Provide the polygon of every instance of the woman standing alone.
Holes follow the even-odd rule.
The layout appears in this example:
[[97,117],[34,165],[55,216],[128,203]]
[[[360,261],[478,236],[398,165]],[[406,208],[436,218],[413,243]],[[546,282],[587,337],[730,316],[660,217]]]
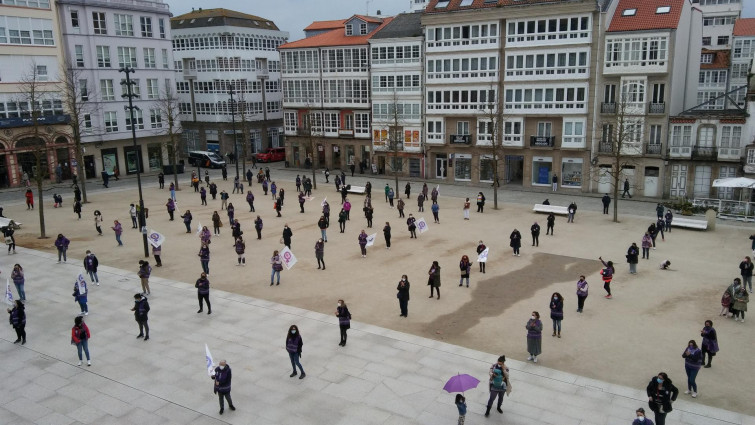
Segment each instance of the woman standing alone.
[[708,354],[708,360],[704,367],[705,368],[710,368],[712,359],[719,350],[716,331],[713,327],[713,324],[711,320],[706,320],[704,328],[701,331],[702,340],[701,344],[702,354],[702,363],[705,363],[705,355]]
[[410,298],[409,289],[410,291],[410,284],[407,275],[403,275],[397,287],[397,297],[399,301],[400,309],[400,317],[408,317],[408,302]]
[[692,398],[697,398],[697,392],[696,377],[702,365],[702,353],[694,340],[690,340],[687,347],[682,355],[685,360],[685,370],[688,380],[688,388],[685,392],[685,394],[691,394]]
[[537,311],[533,311],[531,317],[526,324],[527,334],[527,350],[530,356],[526,359],[537,363],[537,357],[541,352],[543,323],[540,320],[540,316]]
[[347,331],[350,327],[351,315],[343,299],[339,299],[337,309],[335,314],[339,321],[340,335],[341,340],[338,346],[345,346],[347,339]]
[[290,377],[293,377],[297,375],[296,367],[298,366],[301,373],[299,379],[304,379],[306,375],[300,362],[300,357],[302,352],[303,340],[296,325],[291,325],[286,337],[286,349],[289,355],[293,371]]
[[585,279],[585,275],[582,275],[577,283],[577,290],[576,294],[578,298],[578,307],[577,312],[582,313],[583,311],[584,303],[588,295],[589,286]]
[[553,336],[558,336],[556,337],[561,338],[561,322],[563,319],[563,298],[560,293],[556,292],[551,296],[550,309],[551,313],[550,315],[553,322]]

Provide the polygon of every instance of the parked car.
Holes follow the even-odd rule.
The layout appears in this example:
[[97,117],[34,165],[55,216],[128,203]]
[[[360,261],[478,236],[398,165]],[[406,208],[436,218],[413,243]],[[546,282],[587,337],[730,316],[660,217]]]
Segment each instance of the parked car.
[[285,148],[280,147],[278,148],[269,148],[265,151],[256,154],[256,158],[258,162],[270,162],[281,161],[285,160]]
[[211,151],[188,151],[188,163],[193,166],[199,166],[207,168],[221,168],[227,164],[224,159],[216,153]]

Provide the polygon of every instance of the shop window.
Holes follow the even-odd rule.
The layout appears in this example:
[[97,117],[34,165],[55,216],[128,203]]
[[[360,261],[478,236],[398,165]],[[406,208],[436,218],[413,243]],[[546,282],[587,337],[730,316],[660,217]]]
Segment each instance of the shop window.
[[581,187],[582,183],[582,159],[574,159],[566,158],[563,160],[560,180],[563,187]]
[[455,180],[470,181],[471,179],[471,170],[472,166],[471,161],[471,157],[461,157],[461,158],[457,156],[454,160]]

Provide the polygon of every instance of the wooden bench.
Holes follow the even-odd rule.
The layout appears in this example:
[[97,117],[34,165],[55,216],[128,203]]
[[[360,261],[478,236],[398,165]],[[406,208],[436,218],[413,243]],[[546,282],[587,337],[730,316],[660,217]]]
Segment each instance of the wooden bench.
[[365,194],[367,189],[363,186],[358,186],[350,185],[346,188],[348,193],[361,194]]
[[20,229],[22,223],[13,220],[5,217],[0,217],[0,228],[11,226],[15,230]]
[[551,205],[535,204],[533,211],[537,213],[552,213],[560,215],[568,215],[568,209],[567,207]]
[[694,229],[703,230],[707,230],[708,222],[704,220],[689,219],[685,218],[679,218],[678,216],[673,218],[671,225],[673,227],[687,228]]

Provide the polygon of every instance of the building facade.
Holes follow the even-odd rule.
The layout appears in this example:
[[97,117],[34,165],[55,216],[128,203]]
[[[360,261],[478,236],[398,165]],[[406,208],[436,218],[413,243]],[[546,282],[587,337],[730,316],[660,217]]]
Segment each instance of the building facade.
[[[26,1],[4,1],[0,6],[0,107],[0,187],[21,186],[24,172],[30,177],[39,175],[55,179],[55,170],[59,164],[62,178],[70,178],[73,153],[68,122],[70,117],[65,114],[61,97],[58,93],[62,60],[62,42],[58,25],[56,3],[51,0],[30,0]],[[36,132],[32,120],[32,97],[29,93],[32,86],[36,92],[34,97],[39,105]],[[37,169],[35,152],[39,152],[40,146],[44,146],[45,153],[40,158],[42,170]]]
[[[77,74],[79,98],[83,105],[82,128],[83,153],[87,177],[97,176],[104,170],[110,175],[118,174],[122,175],[161,170],[167,157],[165,120],[160,101],[175,84],[171,43],[169,6],[161,0],[143,0],[136,2],[126,2],[115,0],[58,0],[58,16],[64,43],[64,55]],[[126,75],[118,70],[126,67],[132,68],[134,114],[133,123],[128,107]],[[136,132],[136,147],[132,138],[132,125]]]
[[[200,9],[172,18],[170,23],[173,33],[173,52],[178,72],[176,88],[179,100],[185,150],[210,150],[225,156],[232,153],[244,159],[269,148],[283,146],[283,122],[280,60],[277,48],[288,40],[288,33],[279,29],[274,22],[260,17],[225,9]],[[233,102],[230,94],[232,88]]]

